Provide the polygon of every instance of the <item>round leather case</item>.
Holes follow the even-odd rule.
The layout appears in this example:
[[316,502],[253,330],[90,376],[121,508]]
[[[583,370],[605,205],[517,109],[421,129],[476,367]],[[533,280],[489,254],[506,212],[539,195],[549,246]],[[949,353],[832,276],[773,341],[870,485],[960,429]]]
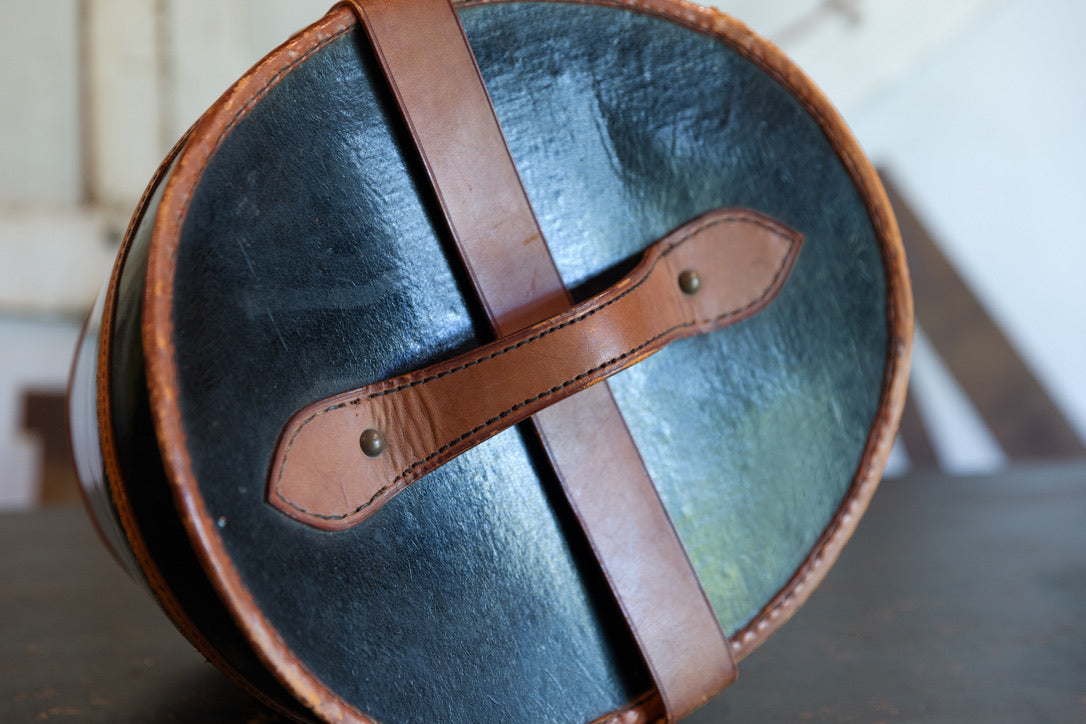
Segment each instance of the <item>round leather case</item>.
[[[335,721],[650,721],[664,714],[654,682],[595,553],[530,425],[505,426],[442,459],[357,522],[333,530],[310,524],[270,503],[272,470],[292,418],[315,402],[467,355],[496,339],[451,238],[425,168],[365,32],[351,7],[338,7],[259,62],[206,113],[166,159],[136,211],[108,287],[91,317],[73,369],[72,437],[89,503],[110,547],[204,655],[257,696],[287,716]],[[602,374],[735,660],[748,655],[795,611],[826,573],[868,504],[889,453],[905,392],[911,330],[908,280],[895,222],[877,176],[831,105],[779,51],[730,18],[677,1],[463,2],[456,10],[548,251],[574,304],[593,304],[633,271],[649,246],[716,209],[746,209],[802,236],[802,246],[765,307],[723,328],[683,337]],[[487,397],[472,383],[460,386],[457,400]]]

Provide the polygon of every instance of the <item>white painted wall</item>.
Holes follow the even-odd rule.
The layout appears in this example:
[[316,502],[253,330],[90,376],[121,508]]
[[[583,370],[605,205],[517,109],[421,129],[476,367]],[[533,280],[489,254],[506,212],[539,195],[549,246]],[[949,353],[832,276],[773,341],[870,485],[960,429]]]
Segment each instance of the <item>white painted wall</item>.
[[80,90],[78,71],[80,29],[77,0],[53,0],[47,3],[4,1],[0,21],[0,205],[27,204],[76,204],[82,199],[81,159]]
[[707,3],[743,21],[758,33],[779,45],[815,82],[847,119],[873,95],[893,85],[925,58],[964,32],[999,0],[715,0]]

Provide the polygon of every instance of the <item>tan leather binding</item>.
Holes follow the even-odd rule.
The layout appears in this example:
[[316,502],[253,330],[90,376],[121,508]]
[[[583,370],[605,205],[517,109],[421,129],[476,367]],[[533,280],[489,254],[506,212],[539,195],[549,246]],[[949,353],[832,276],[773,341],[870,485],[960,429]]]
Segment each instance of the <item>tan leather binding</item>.
[[[463,261],[498,337],[561,312],[570,302],[525,195],[462,28],[448,0],[350,0],[362,20],[427,169]],[[632,458],[624,470],[610,469],[602,473],[614,477],[612,488],[631,500],[627,513],[645,524],[631,525],[619,545],[598,545],[596,530],[611,514],[610,510],[577,506],[579,488],[598,484],[598,480],[560,469],[564,463],[550,457],[576,515],[598,557],[638,549],[641,557],[627,563],[644,567],[646,574],[667,568],[685,571],[663,598],[651,598],[646,590],[624,588],[625,576],[617,580],[608,573],[615,567],[600,561],[616,599],[631,620],[631,627],[670,718],[678,718],[697,707],[735,678],[735,668],[729,644],[672,527],[608,389],[602,385],[595,395],[608,398],[599,410],[608,419],[588,421],[576,405],[556,404],[533,422],[546,446],[550,426],[561,428],[555,435],[580,430],[604,449],[626,451]],[[666,620],[697,619],[699,628],[676,628],[670,637],[646,640],[632,621],[653,616]],[[675,650],[683,651],[691,664],[680,671],[665,664]],[[650,521],[658,525],[647,538],[641,536]]]
[[[749,210],[717,210],[687,224],[649,247],[634,270],[606,291],[550,319],[446,361],[314,403],[297,414],[285,428],[271,474],[272,504],[287,514],[324,530],[343,529],[359,523],[409,484],[492,435],[640,361],[676,339],[713,331],[752,315],[767,305],[784,283],[799,250],[799,235],[761,215]],[[386,448],[373,458],[364,454],[358,441],[366,430],[379,430]],[[680,276],[690,270],[696,272],[701,284],[693,294],[681,289]]]

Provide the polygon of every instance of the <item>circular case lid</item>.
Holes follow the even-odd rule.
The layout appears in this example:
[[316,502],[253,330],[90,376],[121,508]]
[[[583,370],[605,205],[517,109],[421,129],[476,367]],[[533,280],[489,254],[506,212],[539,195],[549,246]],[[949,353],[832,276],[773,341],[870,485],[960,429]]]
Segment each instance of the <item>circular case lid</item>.
[[[424,366],[485,342],[487,333],[408,137],[367,43],[351,12],[341,7],[266,57],[232,88],[193,129],[162,190],[149,240],[143,328],[151,411],[170,486],[207,575],[256,653],[295,696],[325,719],[571,721],[652,711],[649,679],[536,441],[514,428],[501,433],[418,480],[360,525],[338,532],[317,531],[272,509],[264,500],[266,478],[281,430],[294,413],[315,400]],[[732,327],[680,341],[610,379],[612,391],[737,659],[747,654],[794,612],[825,573],[868,503],[890,449],[905,390],[911,321],[907,276],[894,220],[878,179],[837,114],[804,76],[768,44],[716,12],[664,0],[634,3],[466,3],[457,7],[523,184],[562,278],[579,299],[607,285],[650,243],[709,209],[746,206],[802,232],[805,244],[788,281],[768,309]]]

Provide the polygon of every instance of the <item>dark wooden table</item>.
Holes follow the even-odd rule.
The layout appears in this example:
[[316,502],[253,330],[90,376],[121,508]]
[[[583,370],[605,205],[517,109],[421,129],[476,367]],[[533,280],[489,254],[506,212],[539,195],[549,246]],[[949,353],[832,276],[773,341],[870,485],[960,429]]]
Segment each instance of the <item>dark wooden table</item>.
[[[694,723],[791,721],[1086,722],[1086,462],[1082,463],[1019,468],[994,476],[958,479],[928,474],[886,481],[837,566],[796,617],[740,666],[740,681],[688,720]],[[66,507],[0,517],[0,722],[281,722],[203,661],[173,629],[147,594],[126,578],[95,537],[81,509]]]

